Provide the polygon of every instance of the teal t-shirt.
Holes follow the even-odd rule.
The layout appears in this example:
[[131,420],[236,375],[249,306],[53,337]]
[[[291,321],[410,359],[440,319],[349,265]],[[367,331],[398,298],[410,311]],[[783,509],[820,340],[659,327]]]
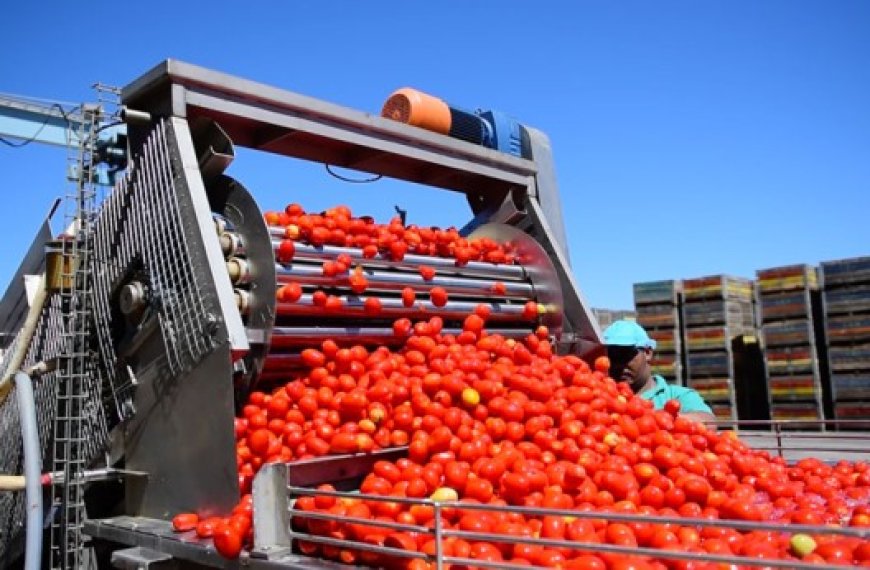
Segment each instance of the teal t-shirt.
[[641,398],[652,401],[655,409],[662,409],[667,401],[674,399],[680,402],[680,412],[703,412],[712,413],[711,408],[706,404],[701,396],[693,389],[670,384],[665,379],[659,375],[653,375],[656,382],[655,387],[640,394]]

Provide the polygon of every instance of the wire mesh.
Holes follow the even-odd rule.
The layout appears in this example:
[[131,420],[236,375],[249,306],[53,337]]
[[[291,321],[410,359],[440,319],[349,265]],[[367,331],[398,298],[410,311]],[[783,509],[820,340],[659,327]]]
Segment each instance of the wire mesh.
[[[0,493],[0,568],[4,568],[21,554],[23,546],[23,523],[25,516],[25,496],[21,493]],[[23,473],[23,454],[17,397],[14,388],[0,409],[0,433],[7,434],[0,442],[0,472],[8,474]],[[23,364],[26,369],[42,360],[54,358],[60,351],[60,337],[55,333],[60,327],[60,316],[59,298],[53,296],[46,304]],[[43,453],[41,464],[46,465],[51,461],[50,448],[52,429],[56,406],[54,397],[57,381],[57,373],[51,372],[40,377],[34,384],[34,397],[36,405],[37,428]],[[5,376],[15,347],[22,341],[20,332],[11,346],[6,359],[0,366]],[[95,436],[94,443],[100,439]]]
[[160,364],[166,377],[176,376],[191,368],[213,349],[215,341],[208,332],[212,323],[203,302],[202,288],[196,278],[183,221],[184,212],[177,186],[184,183],[170,126],[166,121],[156,125],[144,144],[135,162],[103,205],[95,230],[94,313],[98,349],[101,355],[117,421],[133,415],[132,396],[135,382],[117,352],[119,343],[125,340],[117,332],[125,327],[114,305],[119,286],[134,280],[141,282],[147,292],[149,307],[142,323],[153,317],[159,325],[163,341],[165,361]]

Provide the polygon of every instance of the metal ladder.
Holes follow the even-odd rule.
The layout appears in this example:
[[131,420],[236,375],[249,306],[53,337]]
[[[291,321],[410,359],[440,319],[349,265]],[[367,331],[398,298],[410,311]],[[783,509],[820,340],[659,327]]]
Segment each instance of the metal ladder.
[[57,246],[61,261],[59,296],[62,316],[61,331],[62,351],[58,359],[58,379],[55,398],[57,408],[53,428],[52,471],[62,474],[61,482],[52,487],[51,539],[50,568],[60,570],[75,570],[92,565],[93,559],[85,548],[82,527],[85,518],[84,485],[83,475],[89,460],[89,433],[86,414],[93,413],[92,401],[94,392],[99,393],[99,379],[89,347],[92,326],[90,314],[91,304],[92,228],[97,214],[101,191],[96,181],[98,135],[106,117],[105,108],[117,102],[118,91],[98,84],[94,86],[98,94],[98,103],[81,106],[82,120],[68,136],[79,144],[71,144],[68,159],[71,183],[65,200],[64,233]]

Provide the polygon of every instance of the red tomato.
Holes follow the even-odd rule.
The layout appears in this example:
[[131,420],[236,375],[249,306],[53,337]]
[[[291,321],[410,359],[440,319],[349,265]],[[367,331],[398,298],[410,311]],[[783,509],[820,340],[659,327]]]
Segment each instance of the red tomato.
[[435,286],[430,289],[430,299],[433,305],[437,307],[442,307],[446,305],[448,301],[447,291],[442,287]]
[[179,532],[184,532],[192,530],[196,528],[199,522],[199,516],[194,513],[182,513],[175,515],[172,520],[172,526],[174,531]]
[[295,254],[295,246],[294,242],[288,239],[285,239],[281,241],[276,252],[276,257],[279,262],[286,263],[291,262]]
[[301,285],[295,282],[291,282],[283,285],[278,289],[277,296],[278,301],[282,302],[295,303],[300,299],[303,293]]
[[215,548],[219,554],[228,559],[235,559],[239,557],[242,549],[243,539],[241,534],[237,528],[228,524],[221,524],[214,530],[213,539]]

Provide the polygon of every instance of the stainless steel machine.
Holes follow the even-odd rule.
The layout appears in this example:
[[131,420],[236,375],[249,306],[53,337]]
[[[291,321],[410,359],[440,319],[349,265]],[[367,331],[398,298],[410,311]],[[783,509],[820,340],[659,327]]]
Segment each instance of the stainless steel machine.
[[[2,366],[6,378],[19,366],[41,376],[36,381],[43,465],[53,460],[55,487],[78,487],[74,494],[56,492],[48,511],[55,528],[50,542],[53,567],[80,566],[85,560],[73,553],[87,536],[118,544],[142,544],[143,538],[130,539],[129,528],[106,517],[129,516],[124,521],[165,520],[180,511],[227,512],[239,498],[233,439],[233,419],[238,399],[261,382],[286,373],[299,365],[298,351],[328,338],[373,344],[396,343],[390,324],[397,316],[420,316],[402,306],[397,293],[406,286],[422,291],[441,284],[452,296],[449,307],[422,306],[427,315],[442,315],[448,329],[481,300],[493,306],[492,330],[509,336],[524,337],[540,322],[548,325],[560,350],[589,355],[599,344],[599,329],[571,275],[549,142],[538,130],[520,125],[525,158],[471,142],[170,59],[124,87],[121,96],[129,143],[127,173],[105,200],[96,204],[58,239],[43,232],[22,274],[42,274],[51,282],[33,328],[21,326],[29,310],[21,290],[7,320],[19,331]],[[276,263],[275,250],[284,236],[264,222],[263,213],[243,183],[224,174],[237,146],[358,170],[465,194],[470,210],[463,233],[512,243],[522,264],[497,266],[475,261],[458,268],[452,260],[409,255],[402,261],[361,258],[359,250],[300,245],[292,263]],[[314,288],[324,285],[320,269],[323,260],[345,252],[367,273],[371,293],[382,297],[383,314],[368,316],[359,300],[349,295],[341,313],[324,316],[310,300]],[[7,556],[15,554],[25,510],[20,497],[11,499],[2,542]],[[305,283],[305,294],[297,304],[276,303],[276,288],[291,279]],[[543,311],[534,323],[520,317],[525,301],[536,300]],[[5,472],[18,472],[23,459],[17,447],[3,458]],[[17,414],[10,398],[2,410],[8,431],[16,430]],[[423,262],[434,267],[435,277],[426,284],[415,269]],[[495,281],[505,284],[504,294],[492,294]],[[344,282],[331,284],[349,294]]]

